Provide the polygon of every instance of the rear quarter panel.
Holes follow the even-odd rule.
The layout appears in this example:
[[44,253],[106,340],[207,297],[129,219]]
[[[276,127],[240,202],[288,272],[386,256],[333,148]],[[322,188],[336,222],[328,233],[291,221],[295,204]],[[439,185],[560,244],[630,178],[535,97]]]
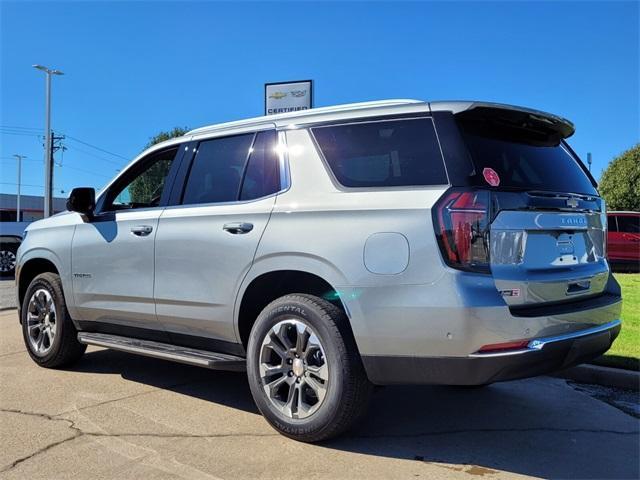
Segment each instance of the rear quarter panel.
[[[326,280],[341,294],[342,289],[350,293],[341,297],[351,317],[352,327],[357,339],[366,337],[367,325],[359,314],[357,289],[362,288],[434,283],[445,273],[432,225],[430,208],[448,187],[442,186],[409,189],[349,190],[342,189],[334,184],[306,129],[287,131],[287,146],[292,187],[278,197],[269,223],[257,250],[254,263],[244,285],[261,274],[275,270],[299,270],[315,274]],[[409,248],[408,262],[405,269],[393,274],[375,274],[365,266],[364,254],[366,242],[375,233],[398,233],[406,238]],[[380,256],[382,261],[392,252],[381,250],[372,253],[368,250],[367,254]]]

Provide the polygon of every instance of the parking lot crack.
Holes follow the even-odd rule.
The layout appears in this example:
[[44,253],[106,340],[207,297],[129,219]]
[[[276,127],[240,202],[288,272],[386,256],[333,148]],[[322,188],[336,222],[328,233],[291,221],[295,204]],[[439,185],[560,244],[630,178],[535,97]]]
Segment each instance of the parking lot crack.
[[177,433],[156,433],[134,432],[108,433],[98,433],[93,432],[83,434],[90,437],[112,437],[116,438],[123,437],[140,437],[163,438],[189,438],[202,439],[225,438],[242,437],[249,438],[276,437],[280,435],[277,433],[244,433],[240,432],[236,433],[218,434],[199,434]]
[[55,422],[64,422],[73,433],[71,436],[48,444],[25,456],[17,459],[0,469],[0,473],[6,472],[15,468],[21,464],[34,458],[56,447],[81,437],[102,438],[135,437],[160,438],[199,438],[204,439],[241,437],[245,438],[272,437],[280,435],[276,433],[255,433],[241,432],[221,434],[199,434],[175,433],[122,432],[116,433],[85,432],[81,428],[77,427],[74,421],[66,418],[39,412],[33,412],[16,409],[9,409],[1,408],[0,412],[21,415],[36,417]]
[[0,412],[20,415],[31,416],[45,419],[49,421],[60,422],[64,422],[73,433],[72,435],[64,439],[50,443],[40,448],[28,455],[17,459],[0,470],[0,474],[6,472],[29,460],[50,450],[53,448],[85,435],[79,428],[75,426],[74,422],[70,420],[61,418],[56,418],[48,414],[36,412],[32,412],[15,409],[7,409],[1,408]]

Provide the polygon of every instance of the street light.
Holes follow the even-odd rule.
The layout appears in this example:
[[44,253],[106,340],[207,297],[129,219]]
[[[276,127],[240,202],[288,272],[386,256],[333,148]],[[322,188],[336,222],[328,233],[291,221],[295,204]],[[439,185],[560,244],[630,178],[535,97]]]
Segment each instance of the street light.
[[51,75],[63,75],[62,71],[55,69],[50,69],[44,66],[36,64],[33,67],[46,73],[45,92],[45,168],[44,217],[49,217],[52,212],[52,200],[53,168],[51,137]]

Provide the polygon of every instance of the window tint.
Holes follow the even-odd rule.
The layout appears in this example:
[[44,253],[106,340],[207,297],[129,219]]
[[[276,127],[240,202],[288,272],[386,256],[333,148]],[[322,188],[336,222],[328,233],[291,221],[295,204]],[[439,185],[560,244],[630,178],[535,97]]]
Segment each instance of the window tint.
[[613,215],[607,215],[607,225],[608,231],[615,232],[619,231],[618,230],[616,219],[617,218]]
[[103,209],[107,211],[115,210],[158,207],[164,188],[165,182],[178,149],[178,147],[152,154],[139,162],[140,167],[134,166],[132,170],[133,179],[124,177],[123,182],[116,184],[111,192]]
[[520,132],[518,137],[502,131],[496,127],[494,132],[491,126],[483,125],[479,126],[471,123],[459,122],[462,128],[463,136],[475,166],[476,174],[475,182],[483,187],[488,185],[483,176],[484,168],[491,168],[496,172],[500,180],[500,187],[557,192],[578,193],[595,195],[597,194],[590,180],[576,160],[562,145],[535,143],[534,139],[527,139],[525,133]]
[[183,198],[183,204],[192,204],[236,201],[238,199],[239,189],[245,166],[254,137],[254,133],[216,139],[200,142],[189,175]]
[[280,178],[279,163],[276,148],[276,132],[272,130],[258,133],[252,149],[243,182],[240,198],[242,200],[250,200],[270,195],[280,190]]
[[617,215],[618,228],[620,232],[631,233],[640,233],[640,216],[624,215],[626,216]]
[[448,183],[432,120],[421,118],[374,122],[313,128],[312,130],[318,144],[337,180],[346,187],[377,187],[442,185]]

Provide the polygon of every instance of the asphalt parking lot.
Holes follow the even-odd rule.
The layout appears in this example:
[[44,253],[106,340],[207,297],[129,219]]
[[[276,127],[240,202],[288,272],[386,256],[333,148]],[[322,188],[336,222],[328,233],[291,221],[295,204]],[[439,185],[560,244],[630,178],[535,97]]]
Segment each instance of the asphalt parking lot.
[[13,277],[9,278],[5,277],[0,277],[0,310],[11,308],[15,308],[15,303],[16,301],[14,293],[15,291],[15,285]]
[[275,433],[255,410],[244,375],[212,371],[90,347],[83,359],[71,369],[55,371],[37,367],[25,352],[15,310],[0,312],[0,428],[1,434],[0,479],[43,478],[183,478],[190,479],[257,478],[516,478],[520,476],[566,478],[639,478],[640,420],[560,380],[547,377],[494,385],[483,389],[465,389],[442,387],[387,387],[377,392],[365,423],[345,437],[320,445],[299,444]]

